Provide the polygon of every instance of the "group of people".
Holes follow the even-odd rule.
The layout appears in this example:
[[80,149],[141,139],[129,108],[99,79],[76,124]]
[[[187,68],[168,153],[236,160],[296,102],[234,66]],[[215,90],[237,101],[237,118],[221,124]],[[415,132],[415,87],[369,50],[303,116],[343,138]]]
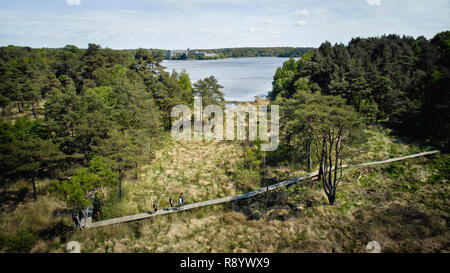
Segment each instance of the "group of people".
[[[178,205],[180,208],[184,206],[184,195],[185,194],[181,193],[178,199]],[[155,211],[156,213],[158,209],[158,205],[156,199],[153,204],[154,213]],[[169,199],[170,208],[173,208],[173,201],[171,196]]]

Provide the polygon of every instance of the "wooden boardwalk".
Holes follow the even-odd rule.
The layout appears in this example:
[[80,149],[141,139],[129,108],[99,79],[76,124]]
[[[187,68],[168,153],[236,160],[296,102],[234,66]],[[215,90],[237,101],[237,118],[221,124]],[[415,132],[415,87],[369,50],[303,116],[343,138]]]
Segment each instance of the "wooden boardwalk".
[[[258,189],[253,191],[233,196],[231,196],[189,204],[180,208],[176,207],[169,209],[163,209],[156,212],[147,212],[138,214],[115,218],[94,222],[87,223],[85,226],[87,228],[98,227],[121,223],[145,219],[154,216],[183,211],[206,206],[249,198],[277,188],[289,185],[305,179],[317,176],[319,171],[314,171],[314,172],[297,177],[264,187]],[[343,168],[367,166],[382,164],[418,157],[434,154],[440,152],[437,150],[425,152],[379,161],[376,161],[351,165],[343,165]]]

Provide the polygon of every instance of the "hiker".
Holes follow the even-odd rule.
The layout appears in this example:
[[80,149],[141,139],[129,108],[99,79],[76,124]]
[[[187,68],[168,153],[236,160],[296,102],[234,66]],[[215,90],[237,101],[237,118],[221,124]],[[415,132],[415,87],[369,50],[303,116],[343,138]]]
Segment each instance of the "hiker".
[[179,198],[178,203],[180,207],[184,206],[184,196],[182,192]]
[[169,200],[170,208],[174,207],[173,206],[173,201],[171,197],[170,198]]
[[100,221],[100,211],[97,211],[97,215],[95,216],[97,216],[97,220]]
[[80,223],[79,216],[77,212],[73,212],[72,214],[72,218],[75,223],[76,227],[76,229],[80,228]]
[[155,200],[153,204],[154,211],[157,212],[157,208],[158,206],[156,200]]

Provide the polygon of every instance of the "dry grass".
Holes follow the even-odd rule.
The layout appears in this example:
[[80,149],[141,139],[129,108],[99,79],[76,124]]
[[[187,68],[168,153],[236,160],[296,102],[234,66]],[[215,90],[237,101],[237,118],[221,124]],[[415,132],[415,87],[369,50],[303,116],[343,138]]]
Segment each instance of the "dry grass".
[[[429,184],[431,170],[427,165],[433,160],[428,158],[420,158],[398,163],[369,168],[347,170],[337,196],[337,200],[335,206],[329,206],[320,184],[313,181],[307,181],[250,199],[223,205],[213,206],[156,218],[140,222],[107,227],[76,234],[75,239],[84,242],[85,251],[128,252],[366,252],[365,246],[369,241],[376,240],[381,243],[383,252],[448,252],[450,235],[447,226],[449,211],[447,203],[449,190],[448,180],[436,185]],[[360,162],[390,158],[392,153],[397,156],[416,152],[418,148],[410,145],[399,143],[385,131],[369,130],[370,138],[364,148],[368,153],[354,160]],[[196,161],[188,169],[204,167],[200,155],[211,155],[212,151],[202,154],[202,147],[213,144],[199,144],[188,156]],[[269,168],[269,177],[276,178],[299,175],[292,173],[290,167]],[[162,158],[172,161],[171,156],[179,155],[178,148],[186,154],[186,147],[180,142],[170,152],[164,152]],[[180,169],[170,167],[174,174],[185,173]],[[200,199],[207,198],[207,193],[194,195]],[[174,165],[184,162],[173,159]],[[235,153],[239,155],[239,147],[234,147]],[[182,190],[188,192],[193,188],[187,187]],[[226,151],[232,150],[229,146]]]
[[360,147],[357,148],[364,152],[360,154],[355,158],[353,160],[360,163],[365,162],[376,160],[382,160],[419,152],[420,148],[416,145],[409,143],[407,143],[403,140],[392,134],[392,130],[390,129],[379,127],[374,127],[374,128],[364,130],[368,137],[366,142]]
[[[31,252],[64,252],[67,240],[75,240],[81,243],[83,252],[366,252],[365,245],[372,240],[380,242],[383,252],[450,252],[450,235],[448,229],[449,206],[449,182],[445,180],[431,182],[432,162],[438,160],[437,155],[374,167],[346,170],[334,207],[329,206],[320,184],[314,181],[306,181],[249,199],[156,217],[142,221],[67,233],[63,236],[38,239]],[[240,168],[242,150],[238,144],[226,142],[200,142],[194,143],[172,142],[158,152],[153,164],[145,168],[139,181],[129,180],[125,183],[125,199],[116,207],[121,208],[117,214],[149,210],[154,199],[160,200],[160,207],[166,207],[170,194],[175,200],[180,192],[184,192],[189,203],[236,194],[243,190],[231,178],[233,172]],[[48,215],[58,207],[46,195],[36,203],[27,202],[7,212],[2,210],[1,227],[9,233],[20,227],[53,226],[57,221]],[[372,129],[370,139],[364,148],[368,153],[354,160],[359,162],[382,159],[416,152],[416,147],[397,142],[384,131]],[[269,169],[267,177],[278,180],[297,175],[303,171],[294,172],[287,166]],[[248,187],[260,187],[257,182]]]
[[[384,175],[385,167],[364,169],[362,176],[359,170],[349,170],[338,193],[337,203],[333,206],[328,206],[320,186],[314,181],[305,182],[251,199],[224,205],[208,207],[144,221],[95,229],[77,233],[72,239],[83,242],[85,251],[130,252],[365,252],[365,246],[369,241],[376,240],[381,244],[383,252],[448,252],[450,235],[447,227],[448,207],[431,206],[434,201],[421,199],[441,187],[448,193],[448,183],[429,186],[425,180],[420,180],[423,174],[414,175],[415,171],[409,173],[423,186],[413,193],[396,187],[406,176],[392,177]],[[415,169],[430,161],[429,159],[414,159],[406,165],[400,165],[396,168]]]
[[242,166],[242,147],[234,142],[220,141],[182,141],[168,140],[167,148],[157,151],[154,161],[149,165],[143,168],[143,173],[138,181],[129,178],[124,184],[127,199],[121,203],[128,208],[115,216],[132,213],[143,212],[152,210],[153,201],[157,200],[160,207],[169,207],[169,200],[171,196],[175,205],[180,194],[185,193],[185,204],[198,202],[237,194],[260,187],[259,181],[232,181],[232,174]]

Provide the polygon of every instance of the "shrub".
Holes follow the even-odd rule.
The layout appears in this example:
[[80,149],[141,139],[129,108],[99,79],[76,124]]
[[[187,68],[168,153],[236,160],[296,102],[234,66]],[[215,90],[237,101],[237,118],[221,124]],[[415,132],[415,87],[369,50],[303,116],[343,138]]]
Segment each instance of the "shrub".
[[449,154],[445,154],[441,156],[440,156],[430,164],[433,171],[433,173],[429,179],[429,181],[433,184],[438,184],[443,183],[446,179],[446,181],[450,180],[450,156]]
[[38,236],[33,233],[33,232],[25,230],[21,230],[17,232],[16,233],[16,234],[10,238],[7,238],[3,236],[1,236],[2,238],[0,244],[5,245],[9,253],[10,252],[29,252],[38,240]]
[[258,185],[260,184],[261,178],[259,172],[249,169],[239,169],[234,173],[233,177],[233,181],[237,184],[238,184],[240,188],[246,191],[251,190],[252,190],[253,186]]

